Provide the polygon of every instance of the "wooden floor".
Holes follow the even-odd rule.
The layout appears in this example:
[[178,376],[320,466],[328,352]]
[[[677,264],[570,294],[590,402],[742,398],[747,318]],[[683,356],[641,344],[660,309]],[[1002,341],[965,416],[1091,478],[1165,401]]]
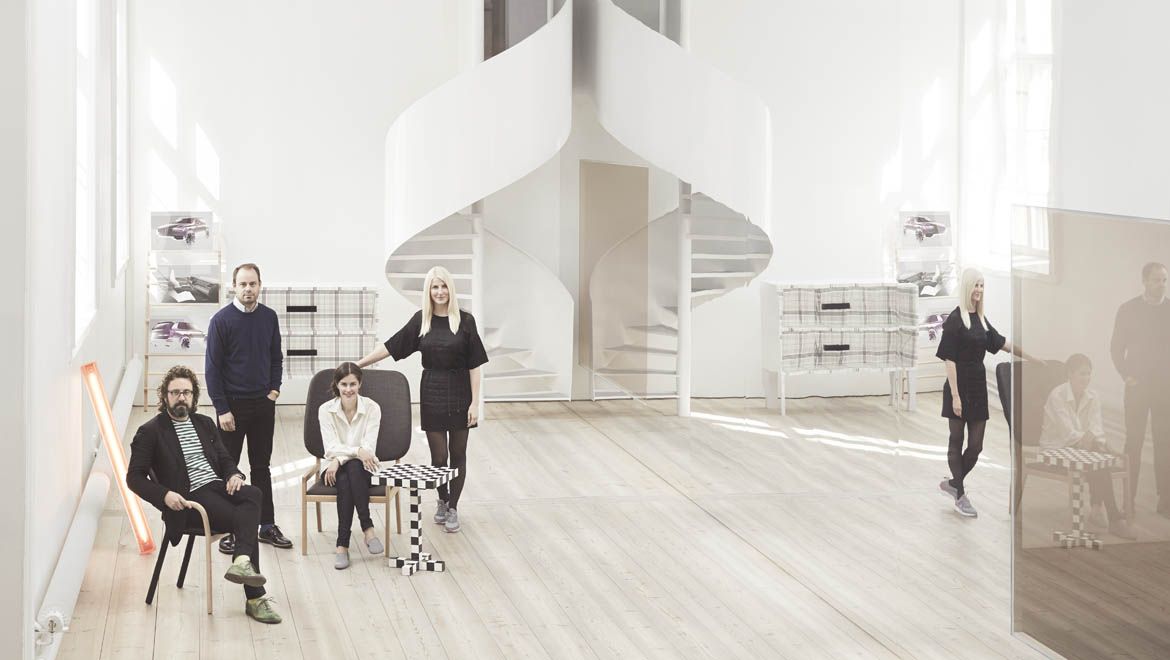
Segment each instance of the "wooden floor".
[[[143,602],[155,556],[139,556],[115,492],[111,494],[69,633],[65,635],[62,658],[703,658],[1041,658],[1010,633],[1007,425],[992,419],[983,459],[967,486],[981,517],[961,519],[936,489],[945,469],[945,425],[937,415],[937,395],[923,395],[918,412],[896,414],[883,397],[791,400],[788,418],[764,409],[760,400],[695,400],[693,418],[672,417],[673,401],[489,404],[486,421],[472,435],[468,483],[460,509],[463,533],[447,535],[426,521],[424,545],[447,563],[448,572],[404,577],[354,544],[350,570],[332,569],[336,514],[326,505],[325,533],[309,532],[310,555],[300,556],[298,476],[309,463],[301,441],[302,407],[280,406],[273,460],[278,523],[299,549],[261,548],[264,571],[286,622],[272,627],[245,618],[241,588],[220,579],[230,558],[213,552],[216,613],[205,615],[201,550],[197,550],[184,590],[174,588],[181,552],[169,556],[154,607]],[[427,462],[426,441],[419,433],[407,461]],[[394,554],[408,552],[407,536],[394,536]],[[426,500],[426,515],[433,513],[433,492]],[[158,514],[147,506],[158,536]]]

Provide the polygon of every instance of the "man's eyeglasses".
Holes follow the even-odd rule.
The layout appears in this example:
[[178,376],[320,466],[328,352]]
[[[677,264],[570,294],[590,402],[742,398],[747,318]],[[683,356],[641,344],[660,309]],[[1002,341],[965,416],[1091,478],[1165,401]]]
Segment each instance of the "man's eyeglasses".
[[178,398],[189,398],[193,395],[193,391],[188,389],[186,390],[172,390],[167,391],[168,395]]

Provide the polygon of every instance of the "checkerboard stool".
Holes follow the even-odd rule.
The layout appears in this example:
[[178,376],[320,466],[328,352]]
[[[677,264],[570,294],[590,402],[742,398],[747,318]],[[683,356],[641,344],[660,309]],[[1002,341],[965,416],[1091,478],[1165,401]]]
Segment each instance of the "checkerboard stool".
[[409,490],[409,518],[411,551],[409,557],[391,557],[388,561],[389,565],[401,569],[403,575],[410,576],[418,570],[441,572],[445,570],[445,563],[440,560],[432,560],[430,553],[422,553],[421,540],[422,516],[420,490],[435,489],[449,482],[458,475],[458,468],[439,467],[413,464],[386,464],[372,476],[392,483],[395,486]]
[[1059,541],[1064,548],[1087,547],[1099,550],[1102,546],[1102,541],[1098,539],[1096,534],[1084,531],[1085,482],[1084,477],[1085,472],[1116,467],[1120,464],[1120,457],[1114,455],[1093,451],[1074,448],[1051,448],[1042,450],[1037,454],[1041,463],[1068,469],[1072,480],[1071,488],[1072,504],[1072,522],[1073,528],[1071,532],[1053,531],[1053,540]]

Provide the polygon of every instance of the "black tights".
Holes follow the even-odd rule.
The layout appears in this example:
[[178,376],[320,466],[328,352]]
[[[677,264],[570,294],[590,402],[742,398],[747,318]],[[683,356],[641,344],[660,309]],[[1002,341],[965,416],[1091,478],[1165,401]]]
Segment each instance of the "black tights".
[[[963,481],[965,477],[974,467],[982,450],[986,420],[976,421],[950,418],[949,423],[950,432],[947,457],[952,477],[949,484],[955,488],[961,497],[965,492]],[[963,451],[964,433],[964,426],[967,430],[967,449]]]
[[427,431],[426,434],[430,448],[431,462],[432,466],[457,468],[459,472],[458,476],[449,483],[450,492],[447,485],[440,486],[438,490],[440,499],[447,502],[451,508],[456,509],[464,486],[467,462],[466,458],[469,429],[446,431]]

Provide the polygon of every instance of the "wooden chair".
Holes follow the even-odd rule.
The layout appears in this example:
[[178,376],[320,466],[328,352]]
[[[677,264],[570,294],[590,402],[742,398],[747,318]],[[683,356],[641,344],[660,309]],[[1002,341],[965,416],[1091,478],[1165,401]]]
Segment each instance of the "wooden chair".
[[[1019,487],[1013,499],[1017,511],[1028,475],[1064,481],[1068,486],[1071,504],[1073,483],[1069,469],[1042,463],[1038,457],[1045,405],[1052,390],[1067,381],[1067,367],[1062,361],[1000,363],[996,368],[996,378],[1000,398],[1017,453],[1016,459],[1021,467]],[[1133,512],[1133,504],[1130,498],[1129,469],[1127,459],[1122,457],[1120,466],[1111,470],[1113,479],[1121,479],[1123,484],[1127,516]],[[1013,409],[1017,413],[1013,421]]]
[[[408,451],[411,439],[411,414],[409,384],[405,377],[397,371],[368,369],[363,371],[361,394],[379,403],[382,415],[375,455],[382,462],[398,462]],[[316,373],[310,383],[306,403],[304,421],[304,442],[306,450],[317,459],[301,478],[302,525],[301,529],[302,555],[307,555],[307,527],[308,505],[314,503],[316,511],[317,531],[322,532],[321,503],[337,502],[337,489],[326,485],[319,477],[324,451],[318,416],[318,408],[333,397],[329,389],[333,373],[333,368]],[[390,549],[390,502],[393,498],[397,534],[402,532],[399,489],[388,485],[370,485],[370,503],[385,505],[384,546],[386,554]]]
[[[213,614],[212,575],[212,537],[228,532],[224,531],[213,531],[210,526],[208,516],[204,507],[195,502],[190,502],[192,508],[188,512],[188,521],[194,513],[199,516],[201,524],[188,524],[179,535],[175,545],[181,542],[183,536],[188,537],[184,556],[176,584],[179,589],[183,587],[196,536],[202,536],[205,540],[205,586],[207,613]],[[145,601],[147,605],[152,604],[168,548],[172,530],[168,528],[164,534]],[[152,471],[150,478],[155,479]]]

